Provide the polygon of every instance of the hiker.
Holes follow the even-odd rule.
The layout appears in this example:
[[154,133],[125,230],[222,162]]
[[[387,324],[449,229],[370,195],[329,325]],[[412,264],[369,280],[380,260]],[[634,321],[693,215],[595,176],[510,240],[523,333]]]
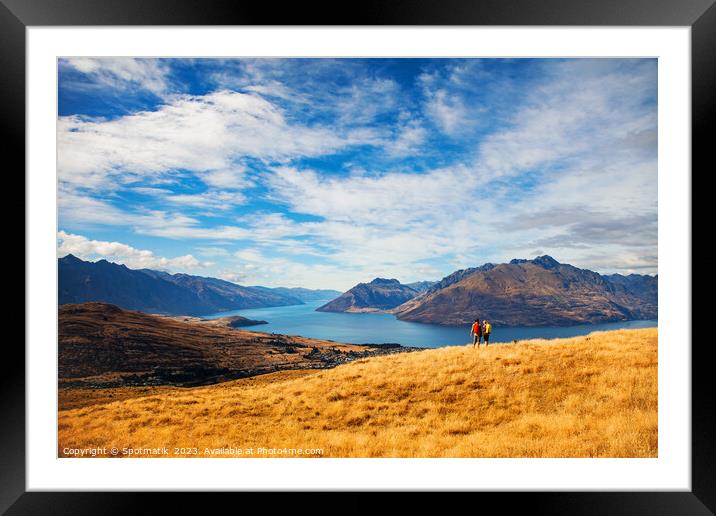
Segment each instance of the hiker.
[[492,327],[490,323],[486,320],[483,321],[483,326],[482,331],[485,343],[485,347],[487,347],[489,342],[489,338],[491,333]]
[[471,334],[473,337],[473,350],[476,344],[479,349],[480,341],[481,343],[482,327],[479,320],[480,319],[476,319],[471,328]]

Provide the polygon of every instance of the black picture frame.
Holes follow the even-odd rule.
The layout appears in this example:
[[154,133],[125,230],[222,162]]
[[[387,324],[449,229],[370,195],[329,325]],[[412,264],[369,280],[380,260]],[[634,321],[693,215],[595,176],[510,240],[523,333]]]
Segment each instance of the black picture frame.
[[[266,3],[215,0],[207,3],[196,0],[0,0],[0,119],[6,133],[4,158],[15,158],[16,170],[25,170],[25,31],[28,26],[139,25],[430,25],[691,26],[692,76],[692,171],[673,171],[692,181],[692,224],[705,224],[703,234],[692,228],[692,276],[698,274],[698,291],[713,292],[716,260],[703,249],[710,244],[708,203],[698,203],[698,195],[708,195],[708,188],[693,189],[693,181],[711,174],[710,152],[713,145],[716,80],[716,7],[713,0],[492,0],[477,2],[467,0],[417,1],[362,1],[349,10],[338,2],[322,4],[286,3],[279,7]],[[714,384],[713,363],[708,360],[708,341],[698,341],[695,334],[684,334],[684,346],[692,342],[692,488],[691,492],[480,493],[477,502],[484,509],[486,501],[510,509],[522,504],[532,512],[556,514],[712,514],[716,507],[716,461],[714,457]],[[25,357],[17,341],[6,340],[5,347],[14,347],[0,376],[1,441],[3,453],[0,457],[0,510],[13,514],[116,514],[141,513],[157,500],[165,512],[186,507],[186,493],[89,493],[25,492]],[[304,501],[309,493],[293,493],[290,500],[271,494],[269,505],[284,503],[293,507],[310,507],[312,512],[335,512],[331,505]],[[361,513],[374,507],[373,495],[351,493],[343,499],[341,513]],[[242,511],[266,510],[266,495],[242,493]],[[692,306],[692,321],[708,320],[709,301],[698,303],[694,296]],[[414,495],[404,500],[401,513],[424,507],[424,496]],[[229,495],[211,494],[222,499]]]

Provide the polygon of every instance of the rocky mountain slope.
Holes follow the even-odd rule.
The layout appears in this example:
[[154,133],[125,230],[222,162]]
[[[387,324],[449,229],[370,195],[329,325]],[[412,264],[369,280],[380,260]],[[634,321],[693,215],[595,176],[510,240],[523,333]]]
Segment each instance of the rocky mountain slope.
[[477,317],[490,320],[494,325],[527,326],[567,325],[638,319],[657,319],[657,306],[658,278],[650,276],[603,276],[595,272],[560,263],[548,256],[541,256],[531,260],[517,259],[505,264],[487,264],[481,267],[459,271],[445,278],[426,293],[394,309],[394,313],[401,320],[448,325],[468,324]]
[[481,272],[488,271],[495,267],[495,264],[487,263],[482,266],[458,270],[445,277],[441,280],[433,284],[427,291],[431,293],[447,287],[462,280],[476,272]]
[[434,281],[416,281],[418,282],[409,283],[405,285],[420,293],[422,293],[427,291],[437,283]]
[[58,292],[59,304],[88,302],[93,301],[111,303],[127,309],[139,310],[150,313],[199,315],[239,309],[302,304],[300,299],[274,291],[241,286],[224,280],[181,274],[174,274],[146,269],[134,270],[121,265],[102,260],[95,262],[84,261],[72,255],[68,255],[58,260]]
[[180,273],[174,274],[146,269],[140,271],[173,283],[194,292],[202,304],[211,307],[209,311],[201,313],[210,313],[247,308],[254,308],[303,304],[299,298],[277,292],[271,289],[241,286],[231,282],[215,278],[197,276]]
[[406,285],[401,284],[397,279],[389,279],[377,278],[369,283],[360,283],[330,302],[318,308],[317,311],[328,312],[349,312],[376,311],[392,309],[417,296],[418,292]]
[[658,306],[658,275],[653,276],[632,274],[626,276],[618,274],[613,274],[604,277],[610,282],[624,287],[630,294],[634,295],[655,306]]

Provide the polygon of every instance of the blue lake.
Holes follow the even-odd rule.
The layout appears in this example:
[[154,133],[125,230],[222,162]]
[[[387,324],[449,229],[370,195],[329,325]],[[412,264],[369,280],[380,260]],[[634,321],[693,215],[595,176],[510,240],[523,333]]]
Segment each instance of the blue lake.
[[[276,333],[358,344],[397,343],[408,346],[427,347],[436,347],[467,344],[470,340],[468,324],[463,327],[452,327],[401,321],[390,314],[378,313],[338,313],[316,312],[315,309],[330,300],[308,302],[303,305],[241,310],[225,312],[204,316],[204,318],[211,319],[233,315],[268,321],[269,324],[248,327],[249,330]],[[506,342],[534,338],[553,338],[583,335],[591,332],[627,328],[657,327],[657,320],[641,320],[565,327],[502,327],[493,325],[491,342]]]

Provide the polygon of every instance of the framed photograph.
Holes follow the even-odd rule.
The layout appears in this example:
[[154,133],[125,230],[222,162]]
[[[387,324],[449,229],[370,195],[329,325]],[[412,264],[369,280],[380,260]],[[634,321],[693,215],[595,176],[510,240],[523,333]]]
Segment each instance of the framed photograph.
[[708,514],[714,509],[711,378],[691,321],[706,309],[691,302],[693,273],[708,287],[710,274],[692,256],[692,169],[704,166],[713,120],[716,9],[710,1],[664,2],[647,10],[637,1],[603,6],[571,2],[455,2],[433,7],[370,3],[351,20],[236,9],[227,5],[104,3],[99,5],[2,2],[3,110],[13,151],[26,171],[26,345],[3,389],[5,452],[0,503],[10,514],[51,511],[72,514],[133,507],[131,491],[461,491],[519,498],[540,513],[594,512]]

